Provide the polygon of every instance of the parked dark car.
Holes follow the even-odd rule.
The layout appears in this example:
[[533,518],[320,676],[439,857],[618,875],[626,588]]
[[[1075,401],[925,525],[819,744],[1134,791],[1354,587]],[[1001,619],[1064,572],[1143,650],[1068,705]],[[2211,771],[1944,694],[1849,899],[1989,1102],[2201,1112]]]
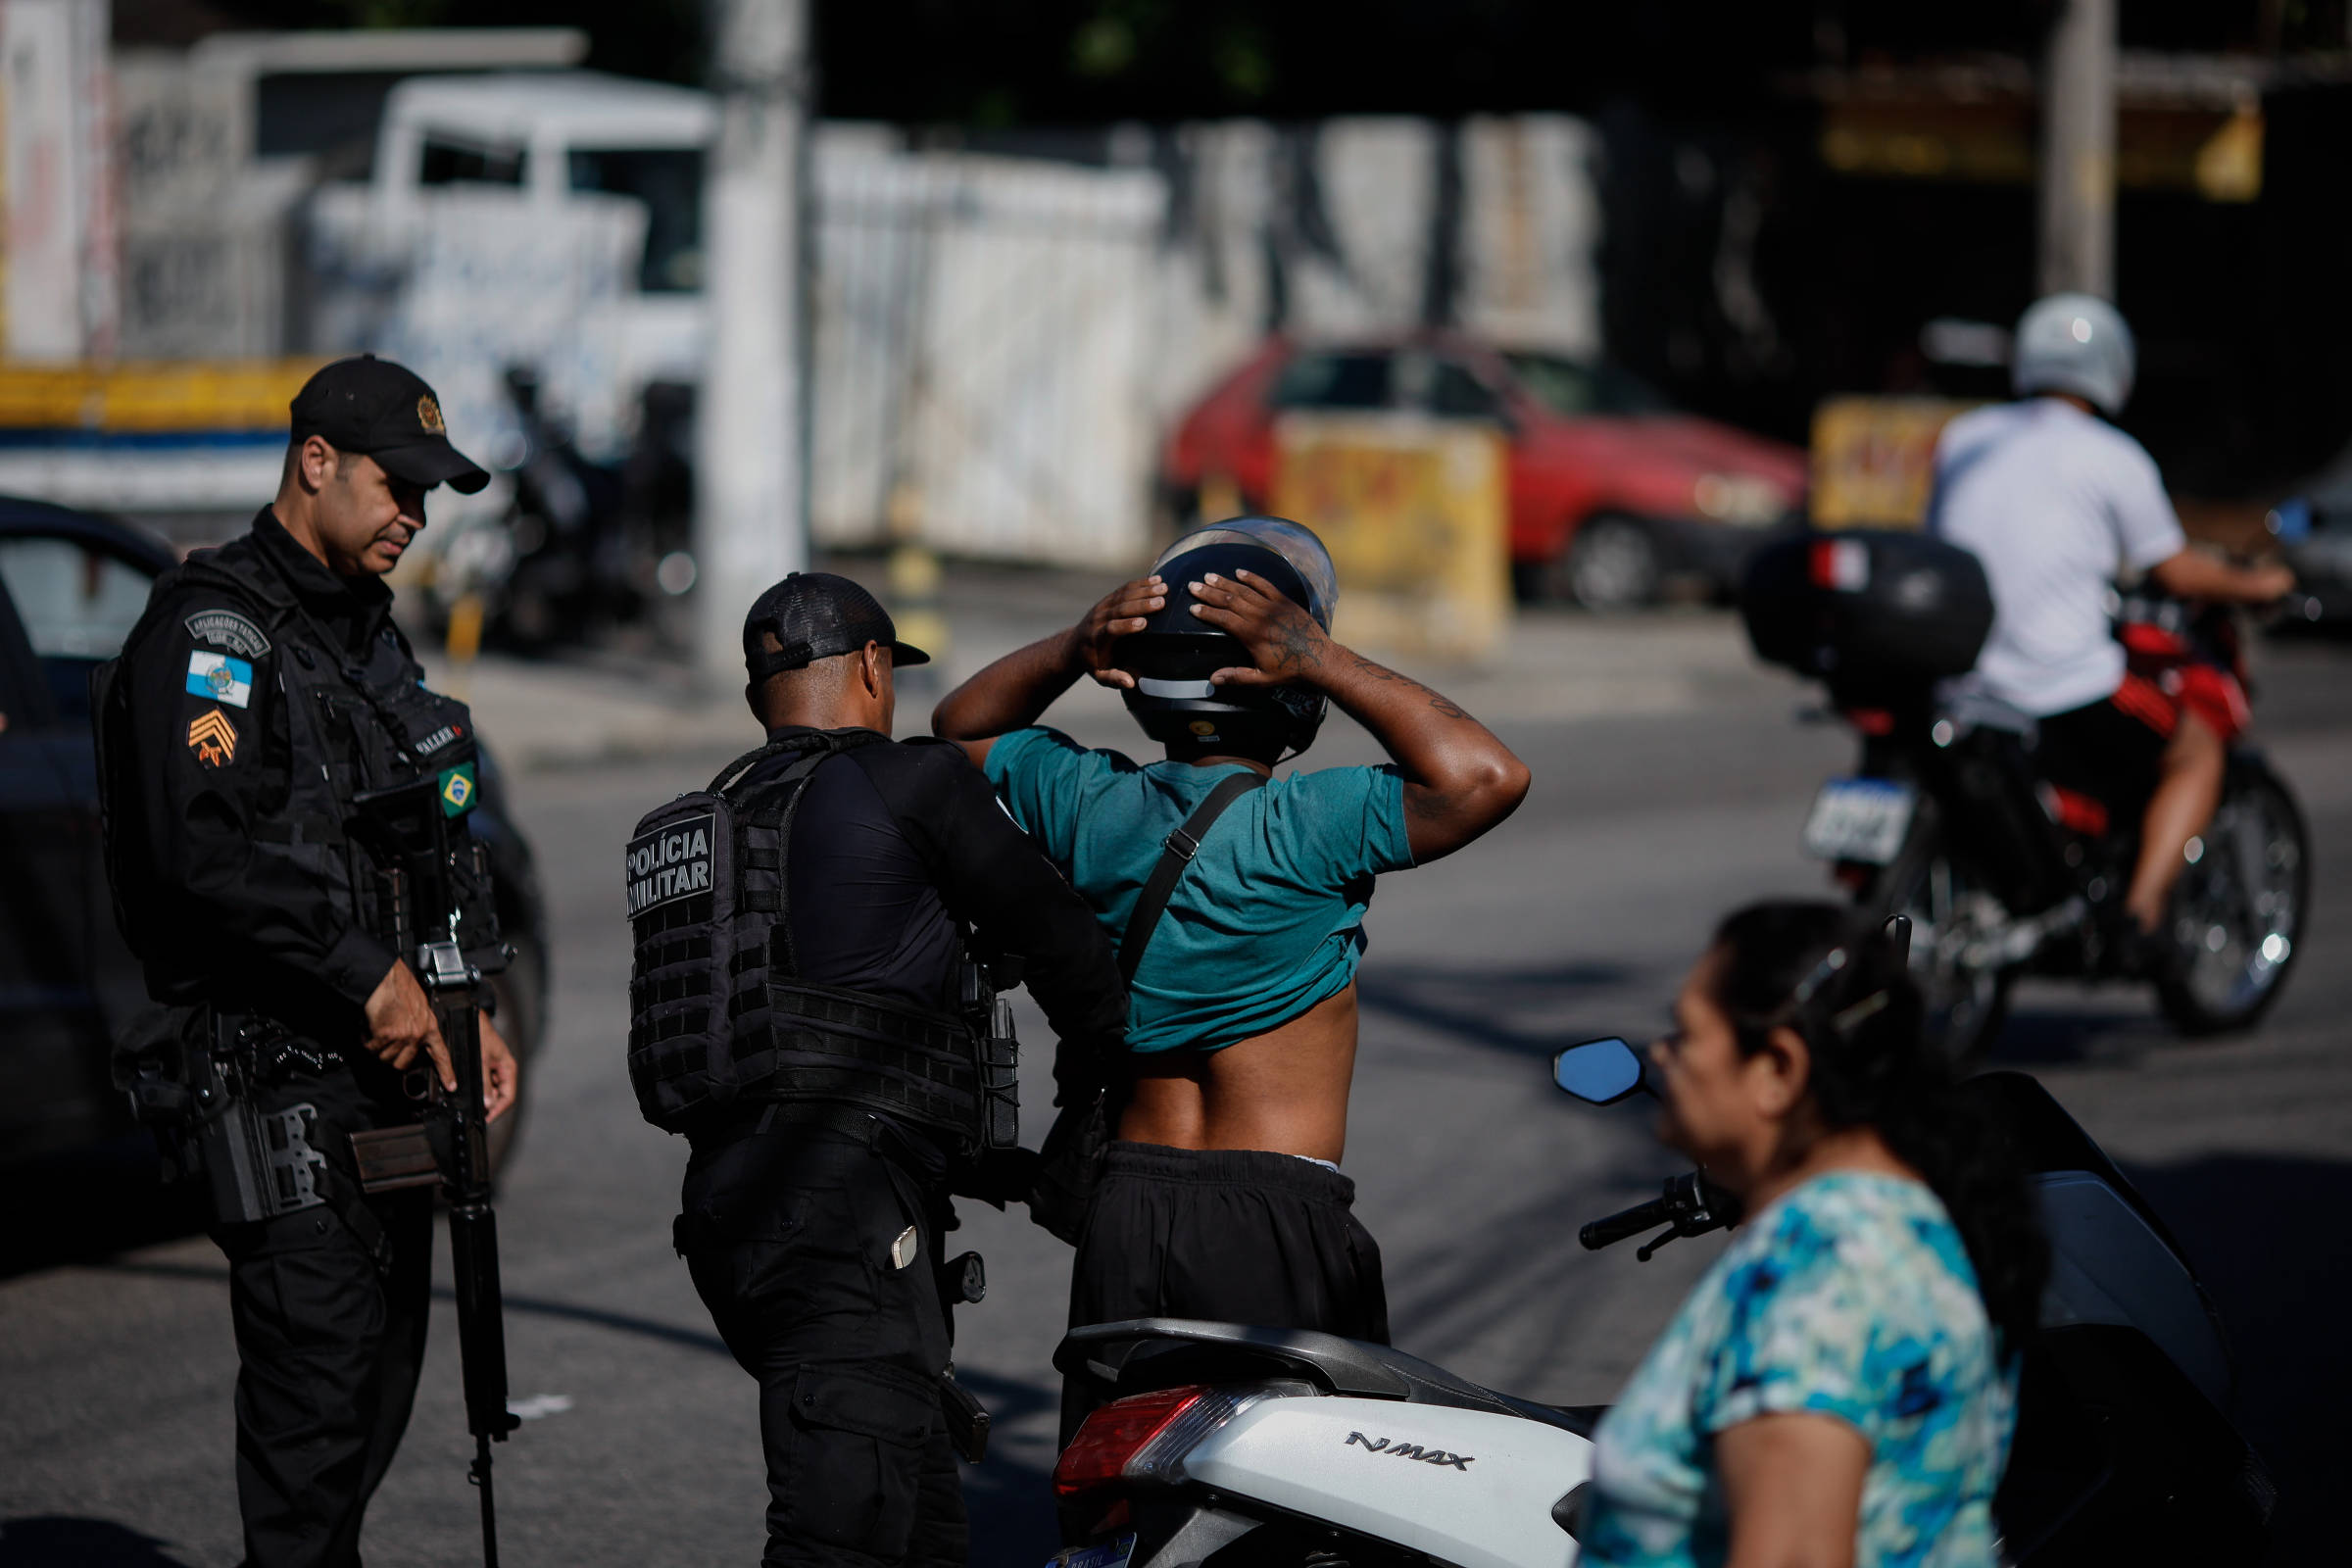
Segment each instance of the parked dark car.
[[[110,1079],[110,1041],[146,1001],[140,970],[117,930],[104,872],[87,682],[94,665],[115,656],[147,602],[151,582],[176,559],[164,544],[118,520],[36,502],[0,497],[0,1169],[88,1152],[118,1142],[132,1156],[143,1140]],[[471,822],[491,848],[502,928],[517,956],[498,984],[501,1027],[519,1056],[535,1054],[545,1013],[547,939],[530,848],[508,814],[498,773],[485,750],[479,769],[482,797]]]
[[1161,484],[1180,525],[1197,520],[1205,495],[1253,511],[1270,506],[1276,459],[1275,423],[1285,412],[1406,412],[1494,422],[1508,439],[1509,545],[1515,584],[1522,598],[1557,598],[1606,610],[1653,601],[1671,576],[1691,574],[1719,593],[1737,583],[1742,563],[1767,531],[1801,519],[1808,483],[1808,457],[1796,448],[1671,408],[1658,393],[1619,368],[1549,353],[1509,349],[1458,334],[1437,333],[1397,341],[1311,344],[1277,335],[1193,406],[1170,435],[1161,459]]

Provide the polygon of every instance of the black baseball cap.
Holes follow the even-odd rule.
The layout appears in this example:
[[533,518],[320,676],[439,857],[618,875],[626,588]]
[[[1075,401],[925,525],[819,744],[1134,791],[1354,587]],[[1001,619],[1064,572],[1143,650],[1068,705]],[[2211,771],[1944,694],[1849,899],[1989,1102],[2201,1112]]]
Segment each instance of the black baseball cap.
[[[794,572],[762,594],[748,613],[742,630],[747,669],[755,684],[780,672],[801,668],[815,661],[859,651],[870,641],[890,648],[896,667],[928,663],[929,654],[898,640],[891,616],[867,590],[846,577],[826,572]],[[773,635],[779,647],[772,651],[763,646],[763,634]]]
[[423,379],[396,363],[366,355],[334,362],[316,372],[291,401],[292,438],[298,442],[317,434],[336,449],[370,456],[392,477],[428,488],[443,483],[466,495],[481,491],[489,481],[487,472],[456,450],[448,440],[438,400]]

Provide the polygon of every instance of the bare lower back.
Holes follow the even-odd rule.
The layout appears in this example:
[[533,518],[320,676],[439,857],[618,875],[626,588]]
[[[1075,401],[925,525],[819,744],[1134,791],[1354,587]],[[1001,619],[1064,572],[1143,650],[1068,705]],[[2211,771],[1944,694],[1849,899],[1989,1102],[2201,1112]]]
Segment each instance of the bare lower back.
[[1119,1126],[1119,1137],[1131,1141],[1192,1150],[1256,1150],[1340,1161],[1344,1152],[1348,1102],[1357,1042],[1357,999],[1353,984],[1270,1032],[1212,1052],[1173,1051],[1135,1058],[1132,1095]]

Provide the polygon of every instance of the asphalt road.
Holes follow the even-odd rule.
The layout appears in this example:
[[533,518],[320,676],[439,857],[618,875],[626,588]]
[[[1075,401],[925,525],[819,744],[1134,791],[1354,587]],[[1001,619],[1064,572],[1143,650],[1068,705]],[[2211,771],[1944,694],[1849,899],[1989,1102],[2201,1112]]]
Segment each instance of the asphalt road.
[[[1724,673],[1726,624],[1694,618],[1682,633],[1709,671],[1637,716],[1502,720],[1538,779],[1520,815],[1460,857],[1383,882],[1362,979],[1364,1037],[1347,1166],[1384,1252],[1397,1343],[1478,1381],[1561,1403],[1609,1398],[1720,1242],[1684,1243],[1640,1265],[1629,1248],[1588,1255],[1572,1240],[1579,1221],[1650,1193],[1676,1161],[1649,1142],[1641,1110],[1578,1108],[1546,1087],[1547,1053],[1592,1033],[1650,1031],[1713,918],[1743,898],[1822,888],[1794,842],[1813,785],[1851,755],[1842,732],[1793,721],[1804,691],[1769,672]],[[695,753],[648,762],[525,772],[515,794],[544,864],[556,931],[552,1038],[533,1074],[526,1138],[501,1198],[514,1394],[535,1414],[498,1454],[506,1559],[577,1568],[756,1561],[764,1496],[752,1385],[720,1348],[667,1240],[684,1149],[639,1121],[620,1070],[626,956],[614,853],[638,811],[702,780],[722,757]],[[2140,1182],[2199,1262],[2236,1336],[2242,1418],[2282,1482],[2280,1562],[2327,1562],[2339,1549],[2325,1515],[2352,1375],[2340,1322],[2352,1285],[2351,927],[2338,913],[2352,854],[2352,648],[2296,645],[2266,651],[2265,734],[2310,813],[2319,869],[2312,933],[2286,999],[2256,1035],[2190,1046],[2170,1039],[2137,990],[2028,987],[1995,1058],[2034,1071]],[[0,1568],[55,1563],[229,1565],[239,1558],[228,1397],[234,1372],[222,1267],[207,1242],[190,1238],[0,1279]],[[999,1420],[996,1452],[967,1476],[978,1562],[1035,1568],[1051,1551],[1052,1352],[1061,1322],[1068,1253],[1023,1218],[968,1204],[958,1243],[988,1254],[990,1299],[961,1313],[958,1362]],[[370,1513],[365,1550],[382,1568],[469,1561],[477,1548],[447,1293],[408,1444]],[[1363,737],[1335,723],[1314,761],[1366,759]],[[1083,707],[1089,736],[1124,739],[1114,709]],[[1596,688],[1530,714],[1607,710]],[[1608,679],[1561,664],[1560,692]]]

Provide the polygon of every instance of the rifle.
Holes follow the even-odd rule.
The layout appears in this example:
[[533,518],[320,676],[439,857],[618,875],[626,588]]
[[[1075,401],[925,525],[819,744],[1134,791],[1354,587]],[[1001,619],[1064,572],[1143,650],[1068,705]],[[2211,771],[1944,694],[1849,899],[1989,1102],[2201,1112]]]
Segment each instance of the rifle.
[[397,952],[408,955],[433,1008],[457,1082],[454,1093],[433,1082],[425,1125],[447,1200],[466,1408],[476,1450],[467,1478],[479,1491],[485,1568],[498,1568],[490,1443],[505,1440],[520,1421],[509,1411],[502,1302],[483,1092],[479,1007],[489,977],[503,969],[510,953],[498,940],[485,847],[445,811],[435,777],[428,775],[414,782],[356,796],[363,835],[376,862],[379,900]]

